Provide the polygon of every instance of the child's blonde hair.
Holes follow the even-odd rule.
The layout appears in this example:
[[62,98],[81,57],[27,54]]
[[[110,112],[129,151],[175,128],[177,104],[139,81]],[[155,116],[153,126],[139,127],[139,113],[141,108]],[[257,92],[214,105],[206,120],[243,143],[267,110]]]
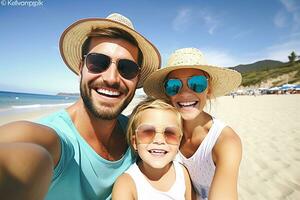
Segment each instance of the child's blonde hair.
[[179,127],[182,131],[182,121],[181,116],[178,110],[174,107],[163,100],[161,99],[156,99],[148,98],[138,104],[134,109],[130,117],[128,124],[127,133],[126,138],[127,136],[127,142],[130,146],[133,151],[135,152],[132,144],[132,136],[135,135],[135,131],[140,122],[140,115],[144,110],[149,109],[154,109],[167,110],[171,111],[176,115],[178,124],[179,124]]

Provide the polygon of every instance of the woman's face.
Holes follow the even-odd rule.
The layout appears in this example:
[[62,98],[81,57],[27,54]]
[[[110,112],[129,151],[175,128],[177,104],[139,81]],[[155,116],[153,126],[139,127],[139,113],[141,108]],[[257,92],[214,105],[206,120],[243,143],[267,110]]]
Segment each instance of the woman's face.
[[188,87],[187,82],[189,77],[203,75],[203,76],[207,76],[203,71],[196,69],[180,69],[172,71],[169,75],[167,79],[179,79],[181,80],[183,84],[181,89],[180,89],[178,93],[173,96],[169,96],[170,99],[173,106],[177,108],[181,114],[182,118],[185,120],[192,120],[196,118],[203,110],[204,107],[206,103],[207,97],[209,91],[208,86],[203,92],[199,93],[198,93],[194,91]]

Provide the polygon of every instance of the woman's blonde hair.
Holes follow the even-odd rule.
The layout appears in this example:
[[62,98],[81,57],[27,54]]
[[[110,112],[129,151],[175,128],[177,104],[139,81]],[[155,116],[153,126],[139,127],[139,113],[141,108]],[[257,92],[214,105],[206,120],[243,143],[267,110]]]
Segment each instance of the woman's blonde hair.
[[132,143],[132,138],[134,134],[135,136],[135,131],[140,122],[140,116],[142,112],[148,109],[153,109],[166,110],[171,111],[176,115],[179,126],[182,131],[182,121],[181,116],[178,110],[174,107],[163,100],[161,99],[156,99],[148,98],[138,104],[134,109],[130,117],[128,124],[127,133],[126,138],[127,136],[127,140],[128,146],[129,144],[131,148],[134,152],[134,149]]

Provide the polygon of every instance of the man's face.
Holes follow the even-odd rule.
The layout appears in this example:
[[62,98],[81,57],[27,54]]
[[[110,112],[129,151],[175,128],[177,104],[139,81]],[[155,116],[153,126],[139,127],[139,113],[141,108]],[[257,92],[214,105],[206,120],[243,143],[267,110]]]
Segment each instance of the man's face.
[[137,63],[138,55],[138,48],[124,40],[120,39],[100,38],[93,38],[91,41],[89,53],[102,53],[112,58],[112,62],[107,70],[97,74],[89,72],[84,62],[81,68],[80,83],[80,88],[81,96],[87,109],[97,118],[108,120],[115,119],[127,106],[131,101],[134,96],[139,77],[137,76],[130,80],[126,79],[119,74],[116,61],[119,59],[128,59]]

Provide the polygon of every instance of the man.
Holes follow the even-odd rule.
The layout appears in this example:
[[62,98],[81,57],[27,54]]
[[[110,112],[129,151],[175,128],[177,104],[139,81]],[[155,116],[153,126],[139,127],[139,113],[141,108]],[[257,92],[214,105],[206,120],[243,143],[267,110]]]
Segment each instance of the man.
[[148,75],[160,67],[160,56],[156,48],[146,39],[134,30],[130,20],[119,14],[113,14],[104,19],[96,18],[79,20],[65,30],[60,39],[60,51],[63,59],[68,67],[80,77],[80,89],[81,97],[78,101],[68,108],[53,114],[41,120],[37,123],[27,122],[15,122],[0,127],[0,193],[1,199],[110,199],[112,186],[116,178],[126,170],[135,160],[126,142],[125,137],[127,118],[120,114],[131,101],[135,93],[136,88],[142,87],[143,82]]

